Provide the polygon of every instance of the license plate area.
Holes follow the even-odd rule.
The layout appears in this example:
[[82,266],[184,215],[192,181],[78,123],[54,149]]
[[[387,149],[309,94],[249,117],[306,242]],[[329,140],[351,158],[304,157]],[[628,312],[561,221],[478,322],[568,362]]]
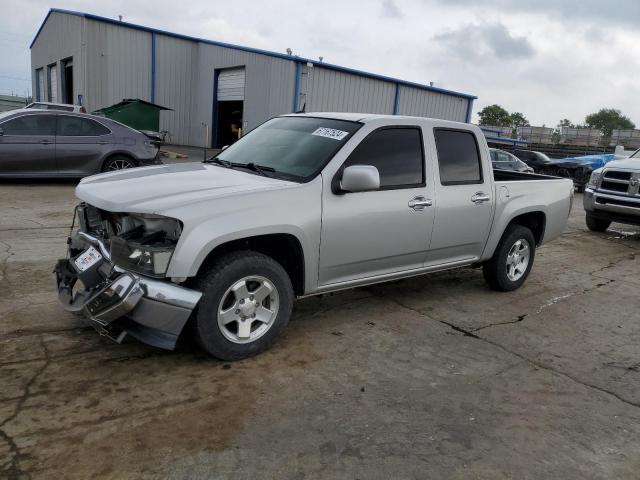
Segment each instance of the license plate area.
[[93,246],[91,246],[77,257],[74,260],[75,266],[79,273],[85,272],[90,269],[101,261],[103,257]]

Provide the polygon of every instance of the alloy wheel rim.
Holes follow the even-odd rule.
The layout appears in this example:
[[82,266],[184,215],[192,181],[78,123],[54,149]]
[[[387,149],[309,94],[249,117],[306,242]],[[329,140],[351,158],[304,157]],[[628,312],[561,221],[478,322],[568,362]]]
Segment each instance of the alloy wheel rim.
[[529,264],[531,252],[531,248],[528,241],[525,239],[518,239],[513,245],[507,254],[506,265],[506,269],[507,277],[512,281],[517,281],[522,278],[526,271]]
[[259,276],[246,276],[236,282],[228,288],[222,297],[218,307],[217,316],[218,327],[225,338],[234,343],[243,344],[254,342],[267,333],[274,323],[279,307],[279,296],[275,285],[265,277]]
[[132,163],[128,160],[124,159],[118,159],[111,162],[111,163],[108,170],[111,171],[125,169],[133,168],[133,167]]

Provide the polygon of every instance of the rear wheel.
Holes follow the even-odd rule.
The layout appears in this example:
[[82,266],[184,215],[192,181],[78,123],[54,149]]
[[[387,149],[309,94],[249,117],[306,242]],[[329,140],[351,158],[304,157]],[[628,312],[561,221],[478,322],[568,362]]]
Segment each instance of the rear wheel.
[[270,257],[253,251],[240,251],[231,253],[220,258],[200,281],[200,288],[203,294],[196,313],[195,324],[196,336],[201,347],[214,357],[229,361],[242,359],[260,353],[269,347],[290,319],[294,298],[294,294],[290,278],[282,266]]
[[484,278],[492,289],[500,291],[513,291],[520,287],[525,281],[529,274],[533,264],[535,255],[535,239],[530,229],[516,224],[508,227],[498,245],[492,258],[483,265]]
[[106,160],[101,171],[106,172],[132,168],[136,167],[135,163],[132,159],[125,156],[120,155],[116,155]]
[[586,215],[586,223],[589,230],[598,232],[602,232],[606,230],[610,225],[611,221],[594,217],[588,213]]

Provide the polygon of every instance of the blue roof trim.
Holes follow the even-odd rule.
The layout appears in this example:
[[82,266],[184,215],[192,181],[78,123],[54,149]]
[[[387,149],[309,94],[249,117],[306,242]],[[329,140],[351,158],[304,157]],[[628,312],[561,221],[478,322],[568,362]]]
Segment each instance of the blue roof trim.
[[32,48],[50,15],[53,13],[59,13],[72,15],[106,23],[114,24],[152,33],[161,34],[175,38],[243,51],[251,53],[255,53],[291,61],[310,63],[316,66],[341,72],[398,84],[405,86],[468,99],[478,99],[473,95],[467,94],[399,79],[341,66],[310,59],[264,50],[204,39],[162,30],[91,14],[63,9],[51,8],[37,32],[29,48]]

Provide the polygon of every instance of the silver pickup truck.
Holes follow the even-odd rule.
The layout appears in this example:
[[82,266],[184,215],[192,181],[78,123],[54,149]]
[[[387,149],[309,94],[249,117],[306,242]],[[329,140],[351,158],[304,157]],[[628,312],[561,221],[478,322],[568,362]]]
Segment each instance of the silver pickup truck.
[[70,237],[68,256],[56,265],[59,298],[67,310],[84,313],[95,328],[119,342],[128,334],[151,345],[172,349],[189,319],[200,345],[213,356],[227,360],[241,359],[266,349],[290,319],[294,299],[469,265],[481,266],[490,287],[506,292],[521,287],[532,268],[536,247],[562,234],[572,203],[573,185],[570,180],[523,173],[492,170],[489,151],[481,129],[472,125],[432,119],[364,114],[319,113],[286,115],[268,121],[213,158],[203,163],[175,164],[102,174],[83,179],[75,191],[82,202],[76,207],[79,229]]
[[640,149],[626,159],[615,160],[608,163],[603,167],[596,170],[592,173],[584,192],[583,203],[586,213],[586,222],[589,229],[593,231],[605,231],[613,221],[627,224],[640,225]]

